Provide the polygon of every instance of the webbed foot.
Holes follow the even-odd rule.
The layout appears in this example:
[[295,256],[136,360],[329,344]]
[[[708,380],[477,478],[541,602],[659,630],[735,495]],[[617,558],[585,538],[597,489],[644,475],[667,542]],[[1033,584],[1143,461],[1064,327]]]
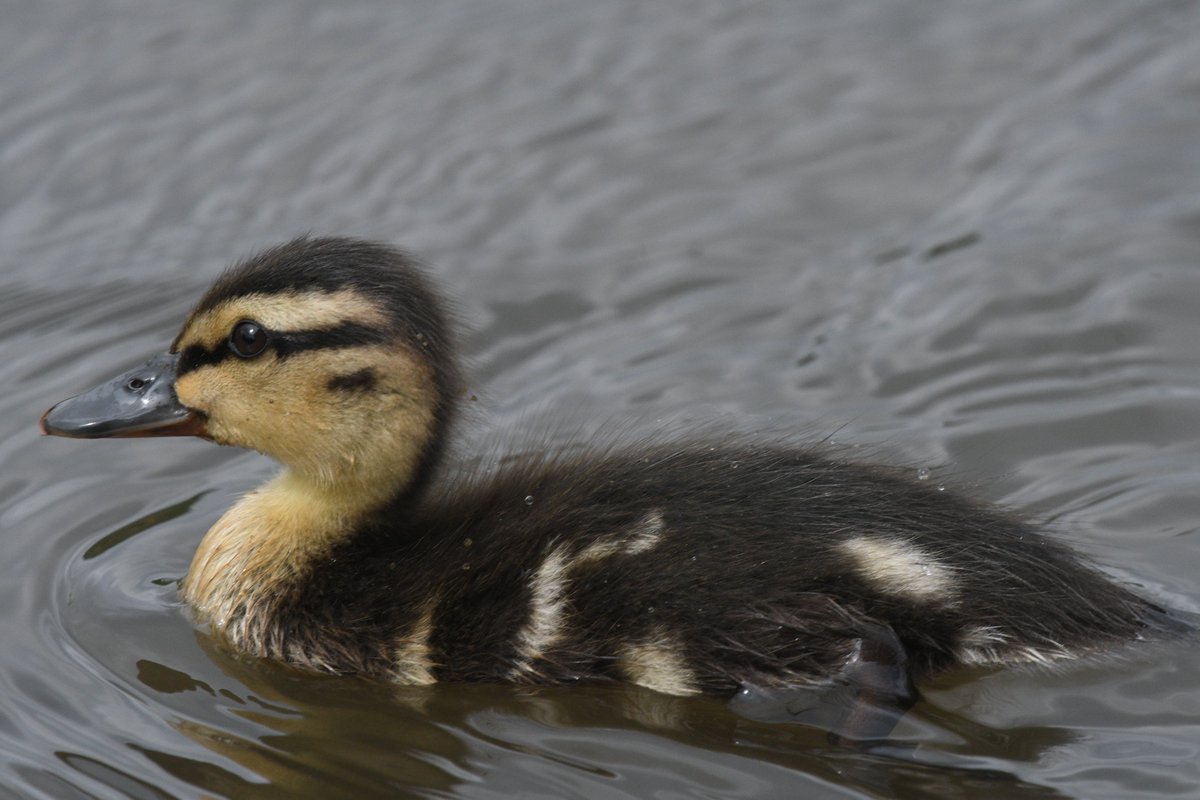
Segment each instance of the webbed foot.
[[837,746],[856,747],[887,738],[905,712],[915,704],[918,694],[909,675],[907,653],[890,626],[872,626],[854,641],[853,655],[831,685],[772,688],[746,685],[730,703],[734,711],[749,718],[772,722],[797,722],[827,730],[829,742]]

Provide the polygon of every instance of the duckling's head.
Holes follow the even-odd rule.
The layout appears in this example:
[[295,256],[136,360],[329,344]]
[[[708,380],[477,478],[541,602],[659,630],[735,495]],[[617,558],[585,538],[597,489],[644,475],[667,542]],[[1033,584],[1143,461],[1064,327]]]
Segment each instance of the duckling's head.
[[228,269],[191,311],[168,353],[87,393],[58,404],[42,418],[45,433],[78,437],[199,435],[219,443],[250,448],[272,456],[317,485],[333,488],[351,484],[378,486],[393,493],[421,482],[436,461],[452,411],[458,381],[449,328],[439,299],[409,256],[384,246],[347,238],[300,239],[264,252]]

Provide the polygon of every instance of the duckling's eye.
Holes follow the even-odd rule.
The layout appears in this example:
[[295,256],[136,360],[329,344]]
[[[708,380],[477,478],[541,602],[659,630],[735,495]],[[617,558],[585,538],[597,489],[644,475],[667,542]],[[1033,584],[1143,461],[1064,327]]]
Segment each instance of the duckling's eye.
[[244,320],[235,325],[229,337],[229,346],[236,355],[243,358],[252,358],[261,354],[268,344],[269,336],[267,330],[258,323],[251,320]]

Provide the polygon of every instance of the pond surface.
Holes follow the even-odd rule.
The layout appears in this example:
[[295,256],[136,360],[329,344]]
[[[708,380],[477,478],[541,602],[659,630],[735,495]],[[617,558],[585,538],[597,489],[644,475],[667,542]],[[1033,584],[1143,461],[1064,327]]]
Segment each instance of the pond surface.
[[273,473],[264,458],[192,441],[70,441],[39,438],[35,421],[47,406],[162,350],[197,295],[231,259],[306,231],[376,237],[420,252],[459,304],[477,404],[462,451],[588,438],[612,427],[628,438],[697,426],[826,440],[869,457],[929,470],[936,482],[1029,512],[1144,592],[1180,609],[1200,610],[1200,3],[1084,0],[850,3],[812,0],[680,2],[234,2],[159,4],[136,0],[7,3],[0,32],[0,691],[0,797],[643,797],[1194,797],[1200,794],[1200,655],[1193,644],[1147,649],[1053,673],[1017,669],[953,674],[931,685],[883,752],[832,751],[818,729],[741,719],[720,702],[609,688],[526,690],[487,686],[395,691],[350,680],[316,679],[225,655],[190,622],[176,591],[198,539],[234,497]]

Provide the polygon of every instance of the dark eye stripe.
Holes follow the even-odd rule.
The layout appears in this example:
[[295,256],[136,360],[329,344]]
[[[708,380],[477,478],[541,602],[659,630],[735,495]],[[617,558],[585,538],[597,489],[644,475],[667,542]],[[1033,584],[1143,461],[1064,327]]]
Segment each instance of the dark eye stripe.
[[333,328],[325,329],[284,332],[276,333],[272,345],[281,360],[303,351],[357,346],[383,343],[392,338],[385,332],[357,322],[344,322]]
[[[392,338],[384,331],[354,322],[345,322],[331,328],[294,331],[273,331],[268,349],[273,349],[281,361],[298,353],[314,350],[348,347],[383,343]],[[182,350],[177,370],[178,377],[206,366],[211,366],[236,357],[225,340],[212,349],[199,345],[190,345]]]

